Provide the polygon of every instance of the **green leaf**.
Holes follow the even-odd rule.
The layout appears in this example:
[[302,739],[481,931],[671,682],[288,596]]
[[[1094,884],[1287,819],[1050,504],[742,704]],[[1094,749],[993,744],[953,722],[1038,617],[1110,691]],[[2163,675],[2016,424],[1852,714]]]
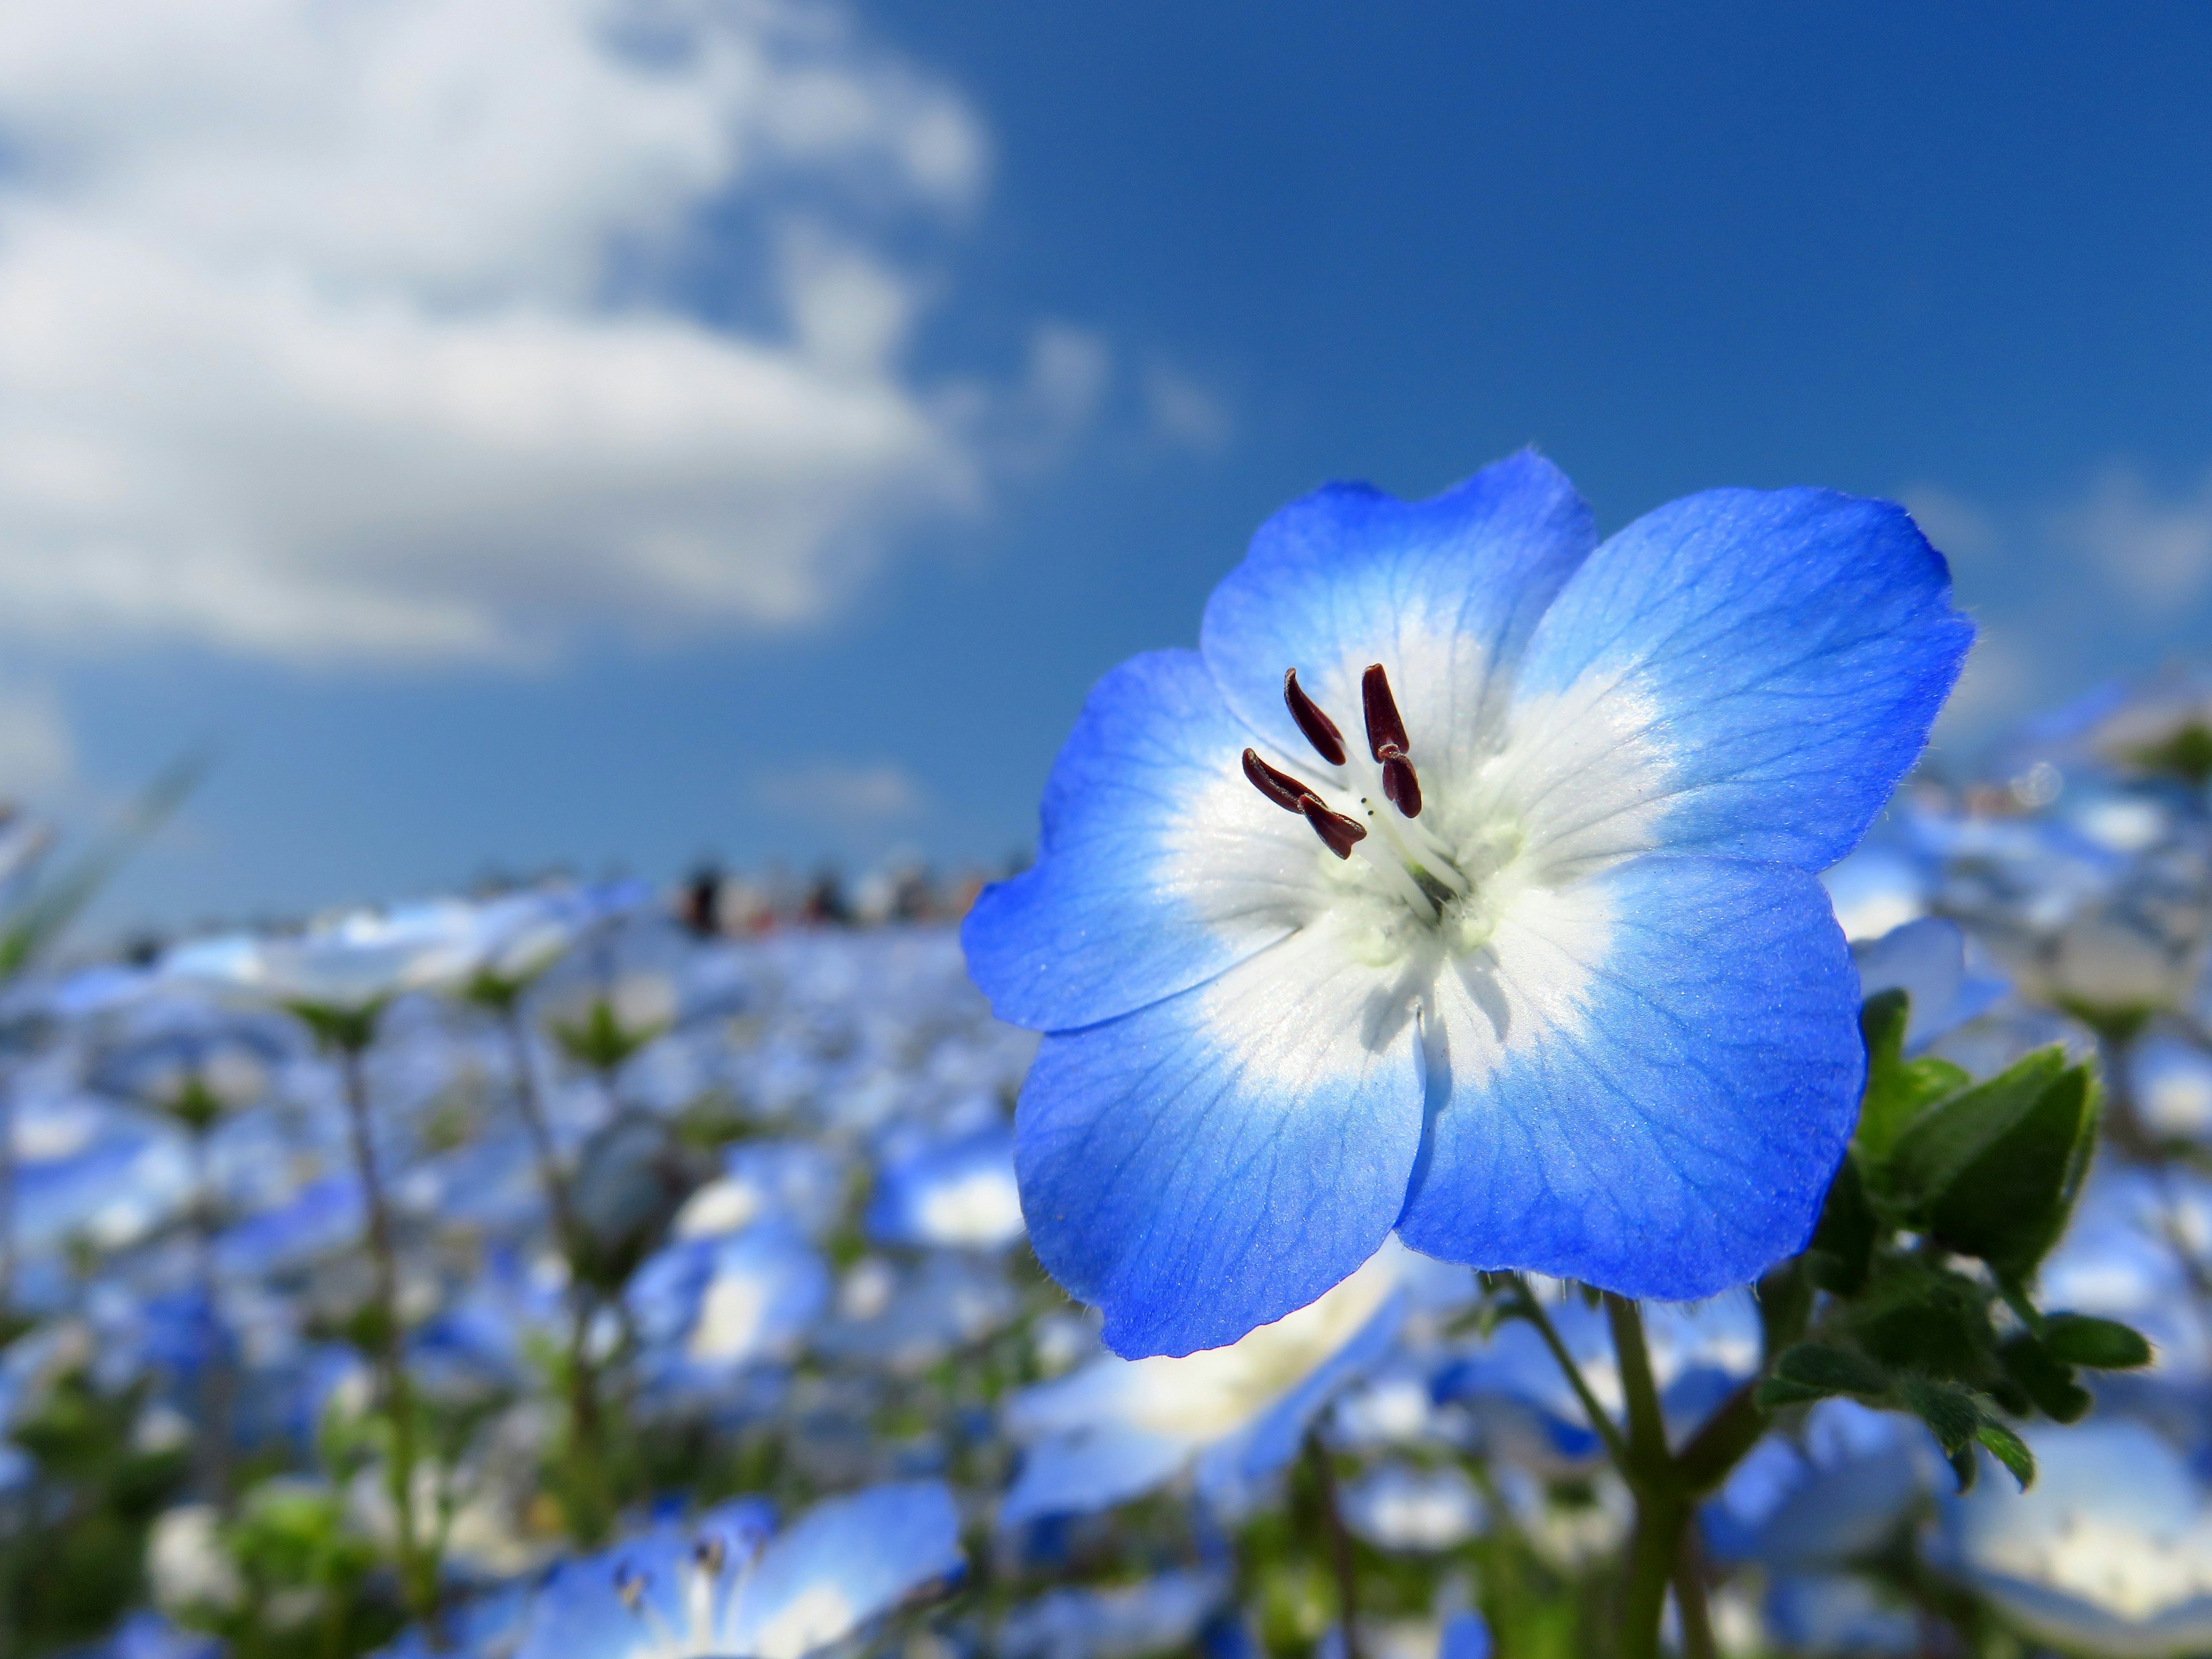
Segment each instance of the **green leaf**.
[[1968,1445],[1947,1454],[1947,1459],[1954,1473],[1957,1492],[1963,1495],[1973,1488],[1978,1471],[1978,1461],[1972,1445]]
[[2044,1343],[2055,1358],[2070,1364],[2098,1370],[2130,1370],[2149,1364],[2153,1357],[2149,1343],[2141,1334],[2119,1322],[2063,1311],[2048,1316]]
[[1891,1379],[1879,1364],[1854,1351],[1826,1344],[1804,1343],[1786,1349],[1777,1359],[1772,1374],[1760,1385],[1759,1398],[1760,1405],[1775,1407],[1842,1395],[1881,1396],[1887,1393]]
[[1966,1073],[1947,1061],[1931,1057],[1907,1061],[1903,1052],[1910,1012],[1909,998],[1903,989],[1890,989],[1869,999],[1862,1008],[1861,1026],[1868,1053],[1867,1079],[1855,1143],[1869,1168],[1880,1168],[1903,1133],[1932,1103],[1967,1086],[1971,1080]]
[[1881,1364],[1930,1376],[1978,1382],[1995,1365],[1996,1333],[1991,1324],[1987,1289],[1956,1272],[1917,1259],[1887,1261],[1865,1292],[1845,1305],[1851,1330],[1867,1352]]
[[2064,1052],[2055,1045],[2028,1054],[1996,1077],[1953,1096],[1922,1112],[1898,1138],[1886,1165],[1888,1187],[1899,1200],[1922,1214],[1947,1192],[1963,1172],[2030,1114],[2067,1069]]
[[1973,1442],[1984,1414],[1968,1391],[1954,1385],[1908,1377],[1899,1382],[1896,1394],[1905,1407],[1928,1425],[1948,1455],[1953,1455]]
[[2004,1465],[2023,1492],[2033,1482],[2036,1468],[2033,1455],[2021,1438],[2008,1426],[1984,1413],[1976,1430],[1976,1439]]
[[1838,1295],[1851,1296],[1864,1288],[1879,1232],[1877,1217],[1867,1196],[1856,1152],[1848,1149],[1829,1190],[1816,1231],[1807,1253],[1806,1264],[1814,1285]]
[[2003,1279],[2024,1283],[2063,1232],[2078,1192],[2096,1126],[2097,1092],[2087,1066],[2071,1066],[2061,1071],[2019,1116],[1959,1171],[1930,1206],[1928,1232],[1942,1246],[1981,1258]]
[[2022,1334],[2008,1340],[2000,1350],[2000,1358],[2008,1375],[2022,1389],[2035,1408],[2062,1425],[2077,1421],[2091,1407],[2092,1397],[2076,1381],[2073,1365],[2054,1355],[2048,1347],[2033,1335]]

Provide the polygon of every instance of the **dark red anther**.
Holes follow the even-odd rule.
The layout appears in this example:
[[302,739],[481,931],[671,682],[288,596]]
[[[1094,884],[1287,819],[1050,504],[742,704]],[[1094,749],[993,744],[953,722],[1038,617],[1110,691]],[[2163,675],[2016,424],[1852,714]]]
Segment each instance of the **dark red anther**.
[[1382,665],[1375,663],[1364,671],[1362,685],[1365,726],[1372,758],[1383,761],[1385,746],[1394,746],[1402,754],[1410,750],[1410,741]]
[[1382,745],[1382,783],[1385,794],[1403,815],[1409,819],[1419,817],[1422,808],[1422,796],[1418,776],[1411,763],[1396,744]]
[[1297,684],[1297,671],[1293,668],[1285,672],[1284,690],[1285,702],[1297,725],[1319,754],[1331,765],[1340,766],[1346,763],[1347,753],[1340,728]]
[[1243,754],[1243,767],[1245,775],[1263,795],[1285,810],[1295,812],[1303,811],[1304,800],[1316,798],[1310,787],[1293,776],[1268,765],[1253,749],[1247,748]]
[[1367,836],[1366,829],[1356,820],[1328,809],[1318,798],[1308,794],[1301,803],[1301,810],[1325,845],[1341,860],[1349,858],[1352,847]]

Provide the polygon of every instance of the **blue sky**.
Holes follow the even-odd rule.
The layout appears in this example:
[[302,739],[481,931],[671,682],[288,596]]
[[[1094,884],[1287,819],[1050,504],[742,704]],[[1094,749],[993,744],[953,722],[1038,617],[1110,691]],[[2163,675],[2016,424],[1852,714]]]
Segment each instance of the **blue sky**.
[[[86,821],[179,748],[212,738],[222,761],[180,826],[111,896],[108,916],[177,921],[405,893],[554,861],[664,876],[709,851],[737,861],[1000,857],[1027,842],[1043,772],[1091,681],[1133,650],[1193,641],[1203,598],[1274,506],[1335,476],[1422,495],[1526,442],[1565,465],[1608,526],[1698,487],[1815,483],[1905,499],[1947,552],[1988,636],[1949,740],[2212,639],[2212,13],[2185,6],[1509,7],[791,5],[741,29],[702,3],[623,15],[576,0],[527,23],[460,0],[405,0],[416,33],[332,47],[306,29],[307,0],[238,0],[252,33],[206,38],[183,0],[131,0],[122,45],[87,52],[66,20],[0,25],[0,308],[54,307],[0,334],[0,508],[2,771]],[[348,76],[403,67],[420,103],[348,103]],[[136,89],[158,69],[210,93],[146,113]],[[457,149],[436,125],[461,106],[492,112]],[[176,261],[158,290],[112,274]]]

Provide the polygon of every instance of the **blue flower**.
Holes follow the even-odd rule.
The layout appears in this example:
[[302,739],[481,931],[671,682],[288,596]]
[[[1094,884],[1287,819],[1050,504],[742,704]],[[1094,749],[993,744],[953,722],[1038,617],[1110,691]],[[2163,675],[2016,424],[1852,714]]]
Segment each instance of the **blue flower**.
[[993,1125],[959,1139],[929,1147],[881,1170],[866,1217],[867,1232],[873,1242],[884,1244],[992,1249],[1011,1244],[1023,1237],[1024,1224],[1016,1182],[1012,1138],[1002,1126]]
[[1425,1253],[1486,1267],[1529,1267],[1643,1297],[1695,1297],[1742,1282],[1804,1243],[1853,1121],[1863,1064],[1850,962],[1815,872],[1850,850],[1917,753],[1971,641],[1942,560],[1897,507],[1814,490],[1711,492],[1668,505],[1596,546],[1589,513],[1556,468],[1524,453],[1430,501],[1408,505],[1363,486],[1331,486],[1273,519],[1207,605],[1200,648],[1137,657],[1096,688],[1048,783],[1036,867],[982,895],[963,929],[971,972],[1002,1019],[1047,1032],[1018,1104],[1018,1166],[1035,1249],[1064,1286],[1104,1310],[1109,1344],[1131,1355],[1213,1347],[1310,1301],[1370,1255],[1394,1227]]
[[2179,1455],[2144,1425],[2124,1419],[2098,1419],[2062,1431],[2045,1426],[2024,1431],[2037,1461],[2038,1480],[2025,1493],[1994,1478],[1943,1505],[1941,1534],[1931,1549],[1938,1564],[1972,1585],[2014,1625],[2037,1639],[2068,1649],[2115,1655],[2160,1655],[2202,1651],[2212,1646],[2212,1500]]
[[799,1659],[836,1644],[933,1584],[957,1578],[963,1570],[957,1516],[949,1491],[938,1482],[881,1486],[817,1505],[787,1530],[771,1538],[772,1513],[757,1498],[720,1504],[690,1528],[665,1526],[635,1541],[564,1565],[539,1594],[514,1659]]
[[1093,1512],[1128,1500],[1193,1469],[1200,1492],[1216,1510],[1234,1513],[1249,1507],[1257,1487],[1294,1456],[1310,1425],[1338,1392],[1379,1361],[1397,1335],[1407,1303],[1403,1284],[1412,1254],[1391,1242],[1369,1263],[1311,1304],[1218,1351],[1132,1360],[1104,1355],[1071,1375],[1024,1390],[1006,1408],[1008,1430],[1027,1448],[1019,1476],[1001,1506],[1000,1525],[1009,1528],[1048,1516]]

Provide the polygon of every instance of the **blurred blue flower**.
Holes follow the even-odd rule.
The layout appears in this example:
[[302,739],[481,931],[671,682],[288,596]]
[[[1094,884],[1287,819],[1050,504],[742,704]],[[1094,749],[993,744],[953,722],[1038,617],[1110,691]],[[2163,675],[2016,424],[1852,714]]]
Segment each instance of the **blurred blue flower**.
[[[1487,1442],[1517,1463],[1551,1474],[1586,1473],[1604,1461],[1604,1447],[1556,1361],[1534,1327],[1516,1319],[1500,1325],[1484,1344],[1443,1369],[1434,1384],[1437,1400],[1463,1401],[1475,1414]],[[1758,1316],[1747,1293],[1736,1292],[1701,1304],[1655,1306],[1646,1311],[1647,1342],[1663,1414],[1678,1435],[1693,1430],[1729,1393],[1758,1371],[1760,1352]],[[1553,1326],[1601,1405],[1620,1419],[1626,1405],[1611,1333],[1604,1313],[1573,1297],[1556,1303],[1547,1310]]]
[[1969,941],[1956,924],[1943,918],[1926,917],[1905,923],[1877,938],[1852,946],[1863,998],[1892,989],[1904,989],[1911,1000],[1905,1044],[1907,1053],[1917,1054],[1936,1040],[1991,1009],[2007,993],[2003,980],[1969,962]]
[[758,1500],[741,1499],[711,1509],[693,1526],[665,1525],[641,1539],[560,1565],[538,1595],[514,1659],[799,1659],[840,1642],[908,1599],[964,1571],[957,1517],[950,1491],[934,1481],[879,1486],[818,1504],[782,1533],[772,1534],[772,1511]]
[[1066,1287],[1105,1310],[1109,1345],[1128,1355],[1214,1347],[1310,1301],[1370,1256],[1394,1227],[1427,1254],[1488,1267],[1528,1267],[1639,1296],[1690,1298],[1741,1283],[1803,1244],[1854,1120],[1861,1067],[1855,982],[1818,872],[1852,848],[1918,751],[1971,640],[1942,561],[1896,507],[1815,491],[1717,491],[1670,504],[1597,546],[1587,509],[1554,467],[1524,453],[1430,501],[1408,505],[1362,486],[1332,486],[1278,514],[1208,603],[1199,650],[1138,657],[1096,688],[1047,786],[1037,866],[981,896],[963,929],[970,969],[1003,1019],[1046,1031],[1017,1117],[1021,1186],[1038,1257]]
[[1966,1496],[1947,1500],[1933,1553],[1937,1564],[1987,1597],[2009,1622],[2036,1639],[2064,1648],[2112,1656],[2163,1656],[2212,1650],[2212,1494],[2173,1449],[2149,1429],[2131,1420],[2096,1419],[2068,1429],[2038,1427],[2023,1432],[2037,1461],[2038,1480],[2023,1493],[1998,1479],[1981,1482]]
[[875,1243],[922,1247],[1000,1248],[1023,1237],[1024,1228],[1016,1177],[1012,1135],[1004,1126],[994,1125],[950,1142],[928,1148],[881,1170],[866,1221],[869,1236]]
[[1755,1562],[1775,1572],[1814,1572],[1835,1568],[1881,1546],[1934,1486],[1943,1467],[1933,1438],[1912,1419],[1837,1399],[1816,1405],[1795,1438],[1770,1437],[1754,1448],[1701,1514],[1703,1531],[1710,1554],[1724,1563]]
[[1248,1505],[1258,1486],[1295,1455],[1307,1428],[1335,1394],[1382,1357],[1396,1333],[1406,1304],[1401,1280],[1407,1251],[1392,1241],[1370,1261],[1312,1304],[1222,1348],[1182,1356],[1127,1359],[1107,1354],[1066,1376],[1027,1389],[1008,1402],[1007,1431],[1027,1448],[1020,1473],[1001,1506],[1000,1525],[1010,1528],[1044,1516],[1095,1511],[1128,1500],[1192,1469],[1200,1491],[1215,1508],[1233,1512]]
[[1230,1591],[1226,1575],[1212,1571],[1183,1571],[1160,1574],[1133,1583],[1105,1589],[1069,1588],[1055,1589],[1011,1610],[1000,1626],[993,1648],[1000,1659],[1137,1659],[1139,1656],[1186,1650]]

